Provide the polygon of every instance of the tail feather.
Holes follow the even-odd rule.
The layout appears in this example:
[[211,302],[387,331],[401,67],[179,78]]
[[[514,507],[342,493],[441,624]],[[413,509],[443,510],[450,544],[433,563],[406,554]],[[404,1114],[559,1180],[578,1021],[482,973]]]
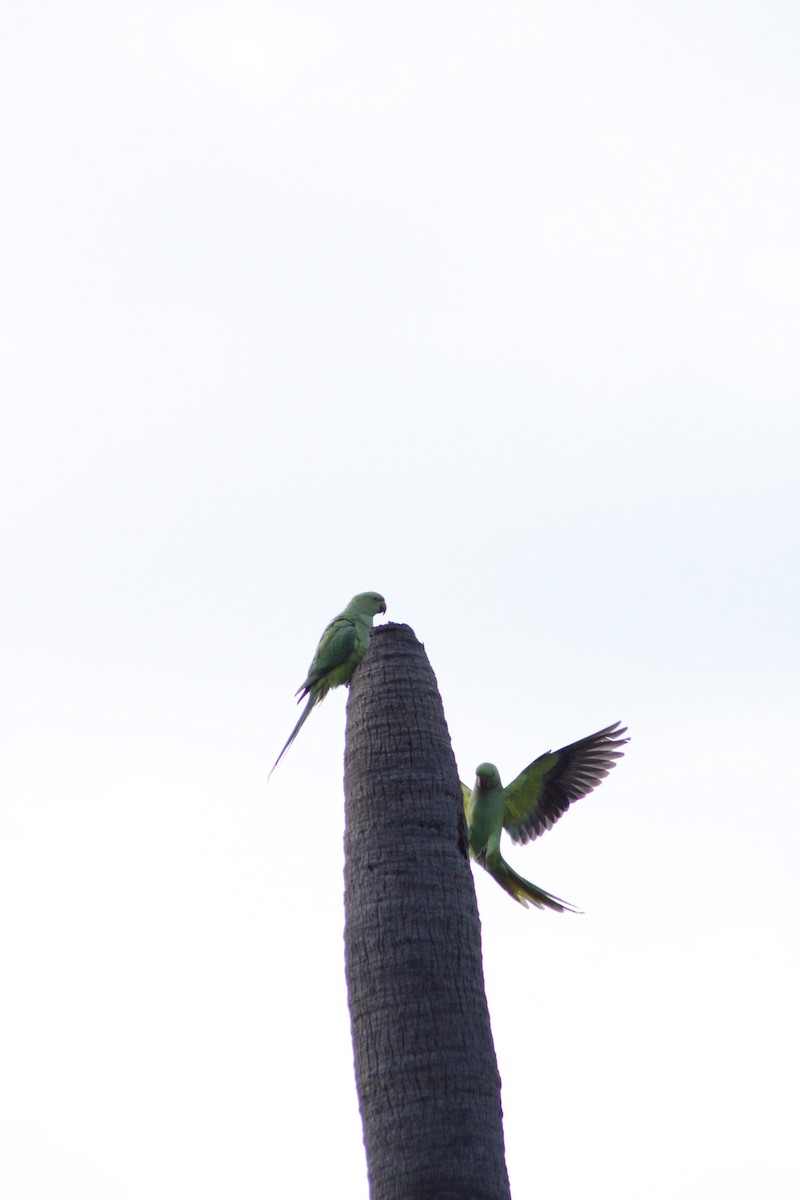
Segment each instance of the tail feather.
[[493,869],[487,868],[501,887],[526,908],[530,903],[541,909],[548,908],[558,912],[568,911],[575,913],[581,913],[580,909],[548,893],[534,884],[526,880],[515,872],[505,860],[501,858],[498,864],[493,864]]
[[272,767],[268,776],[268,780],[288,749],[295,739],[314,705],[321,697],[311,693],[298,721]]

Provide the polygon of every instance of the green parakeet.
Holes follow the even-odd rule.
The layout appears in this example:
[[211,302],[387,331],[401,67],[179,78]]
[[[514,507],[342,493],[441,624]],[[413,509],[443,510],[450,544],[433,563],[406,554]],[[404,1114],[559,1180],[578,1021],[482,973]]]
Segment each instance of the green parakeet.
[[477,767],[475,786],[473,790],[461,783],[469,836],[470,854],[505,890],[524,906],[531,904],[560,911],[581,911],[520,877],[502,857],[499,846],[501,833],[504,828],[516,844],[531,841],[550,828],[574,801],[588,794],[606,777],[624,752],[619,748],[630,740],[622,736],[628,730],[616,722],[594,734],[554,752],[550,751],[537,758],[506,787],[502,786],[499,773],[494,764],[484,763]]
[[297,735],[313,707],[322,700],[331,688],[348,683],[354,670],[363,658],[368,647],[374,615],[386,612],[386,602],[378,592],[364,592],[355,596],[341,613],[331,620],[324,630],[305,679],[296,693],[299,704],[308,697],[307,703],[296,725],[270,771],[270,776]]

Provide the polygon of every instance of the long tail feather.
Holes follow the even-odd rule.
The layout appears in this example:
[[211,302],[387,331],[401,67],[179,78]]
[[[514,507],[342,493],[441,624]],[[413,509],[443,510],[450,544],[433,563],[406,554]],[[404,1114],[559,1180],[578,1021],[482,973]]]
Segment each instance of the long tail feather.
[[490,872],[498,883],[512,896],[525,907],[532,904],[541,909],[548,908],[558,912],[569,911],[575,913],[581,913],[580,909],[548,893],[517,874],[503,858]]
[[320,697],[310,694],[306,704],[297,723],[277,758],[270,771],[268,776],[268,780],[288,749],[295,739],[313,707]]

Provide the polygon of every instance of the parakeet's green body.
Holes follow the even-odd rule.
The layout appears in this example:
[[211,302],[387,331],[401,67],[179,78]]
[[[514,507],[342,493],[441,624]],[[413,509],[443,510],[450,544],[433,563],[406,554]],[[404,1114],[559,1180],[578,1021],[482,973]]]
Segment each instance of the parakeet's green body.
[[622,736],[627,730],[617,723],[555,752],[547,752],[532,762],[507,788],[503,787],[496,766],[485,762],[477,768],[474,789],[462,784],[471,856],[482,865],[501,887],[526,907],[530,902],[540,908],[548,907],[557,911],[580,911],[519,876],[500,854],[500,835],[504,828],[514,841],[524,843],[534,839],[552,826],[574,801],[591,792],[611,770],[622,755],[620,747],[630,740]]
[[354,670],[363,658],[368,647],[374,615],[387,612],[384,598],[376,592],[365,592],[354,597],[343,611],[328,624],[323,632],[305,679],[296,693],[299,697],[298,703],[307,698],[307,702],[296,725],[270,771],[270,776],[294,740],[313,707],[322,700],[331,688],[348,683]]

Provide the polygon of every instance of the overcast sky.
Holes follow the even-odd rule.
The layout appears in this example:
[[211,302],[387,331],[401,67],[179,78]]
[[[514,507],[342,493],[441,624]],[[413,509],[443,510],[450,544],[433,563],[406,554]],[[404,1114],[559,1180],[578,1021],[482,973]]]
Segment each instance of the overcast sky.
[[437,675],[462,779],[488,758],[510,779],[534,757],[622,718],[632,737],[619,769],[542,840],[507,855],[523,875],[585,910],[583,917],[524,910],[477,871],[487,991],[503,1088],[508,1165],[514,1200],[786,1200],[800,1196],[797,1114],[800,907],[797,888],[800,442],[800,10],[773,0],[378,4],[155,2],[107,5],[7,0],[0,15],[2,496],[2,786],[0,834],[0,1193],[11,1200],[152,1200],[369,1195],[353,1075],[342,951],[343,691],[318,708],[266,788],[267,773],[296,718],[293,700],[324,624],[359,590],[377,589],[424,643]]

